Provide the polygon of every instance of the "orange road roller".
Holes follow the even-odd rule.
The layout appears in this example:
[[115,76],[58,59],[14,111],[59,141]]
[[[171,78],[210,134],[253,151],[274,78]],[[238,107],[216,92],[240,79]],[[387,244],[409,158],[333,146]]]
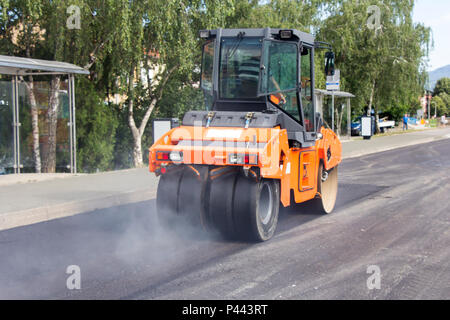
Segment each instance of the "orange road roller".
[[314,51],[320,48],[330,48],[326,55],[326,74],[334,74],[334,55],[330,47],[316,41],[312,35],[295,30],[266,29],[221,29],[200,31],[200,36],[204,41],[202,57],[200,86],[204,93],[205,106],[202,111],[190,111],[185,114],[181,126],[172,129],[159,138],[149,150],[149,170],[160,177],[157,193],[157,214],[161,223],[169,227],[180,222],[218,231],[228,238],[250,241],[266,241],[272,238],[277,226],[280,203],[285,207],[305,202],[311,202],[307,209],[326,214],[333,212],[338,190],[338,166],[341,162],[342,148],[341,143],[334,132],[325,128],[320,114],[316,112],[314,94]]

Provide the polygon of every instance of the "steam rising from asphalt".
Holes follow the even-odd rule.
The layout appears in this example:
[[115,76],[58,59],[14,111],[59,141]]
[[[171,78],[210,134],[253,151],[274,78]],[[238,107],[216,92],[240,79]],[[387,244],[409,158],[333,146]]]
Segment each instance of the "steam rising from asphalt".
[[[163,226],[157,218],[154,202],[152,207],[147,208],[148,213],[138,212],[134,212],[130,217],[123,231],[115,244],[114,252],[116,257],[127,264],[132,264],[136,259],[141,261],[144,260],[153,265],[153,267],[163,266],[174,261],[179,261],[185,257],[187,248],[200,244],[206,244],[211,241],[220,239],[216,234],[208,233],[202,230],[201,226],[194,226],[183,219],[176,220],[170,227]],[[196,215],[199,213],[191,213]]]
[[[192,261],[192,251],[212,252],[222,242],[221,238],[184,223],[177,223],[169,230],[163,227],[157,219],[155,199],[145,202],[106,209],[20,228],[0,232],[0,299],[12,299],[85,298],[89,299],[116,298],[123,298],[123,296],[114,296],[113,287],[117,281],[126,277],[127,294],[131,296],[140,290],[151,290],[152,279],[166,273],[170,281],[170,271],[187,263],[201,263],[201,261]],[[81,270],[81,290],[68,290],[66,286],[67,275],[66,268],[70,265],[78,265]]]

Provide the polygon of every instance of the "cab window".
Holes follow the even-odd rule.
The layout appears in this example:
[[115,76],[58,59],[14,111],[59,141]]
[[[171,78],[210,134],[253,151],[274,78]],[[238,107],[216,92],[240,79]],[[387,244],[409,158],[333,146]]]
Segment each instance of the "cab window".
[[297,62],[298,52],[296,43],[288,42],[273,41],[265,40],[263,48],[263,63],[261,73],[261,81],[259,90],[261,95],[268,95],[273,93],[289,91],[297,89]]
[[257,90],[261,56],[262,38],[246,38],[241,36],[234,38],[223,38],[221,42],[219,80],[219,94],[221,99],[255,100],[257,97]]
[[314,89],[312,83],[313,71],[312,67],[312,63],[311,48],[304,48],[302,52],[301,59],[301,100],[304,118],[303,120],[303,124],[307,132],[314,132],[314,111],[313,98]]
[[202,64],[201,69],[202,67],[201,82],[201,87],[204,91],[208,91],[208,92],[212,91],[213,87],[213,75],[214,53],[214,49],[215,43],[214,41],[210,41],[203,46]]

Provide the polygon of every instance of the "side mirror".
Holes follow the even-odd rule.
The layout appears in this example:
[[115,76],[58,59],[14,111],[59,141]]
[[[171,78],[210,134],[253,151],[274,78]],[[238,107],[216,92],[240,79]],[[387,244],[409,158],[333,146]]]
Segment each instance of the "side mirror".
[[330,51],[328,52],[326,52],[325,56],[326,60],[325,69],[325,75],[328,76],[334,76],[335,74],[335,66],[334,62],[335,56],[334,52]]

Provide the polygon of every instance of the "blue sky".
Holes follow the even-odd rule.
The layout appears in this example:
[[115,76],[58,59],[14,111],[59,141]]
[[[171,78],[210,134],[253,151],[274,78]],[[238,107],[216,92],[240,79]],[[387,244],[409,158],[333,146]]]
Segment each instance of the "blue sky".
[[414,12],[414,21],[423,23],[427,26],[432,28],[434,41],[434,49],[430,52],[429,71],[431,71],[450,64],[450,0],[416,0]]

